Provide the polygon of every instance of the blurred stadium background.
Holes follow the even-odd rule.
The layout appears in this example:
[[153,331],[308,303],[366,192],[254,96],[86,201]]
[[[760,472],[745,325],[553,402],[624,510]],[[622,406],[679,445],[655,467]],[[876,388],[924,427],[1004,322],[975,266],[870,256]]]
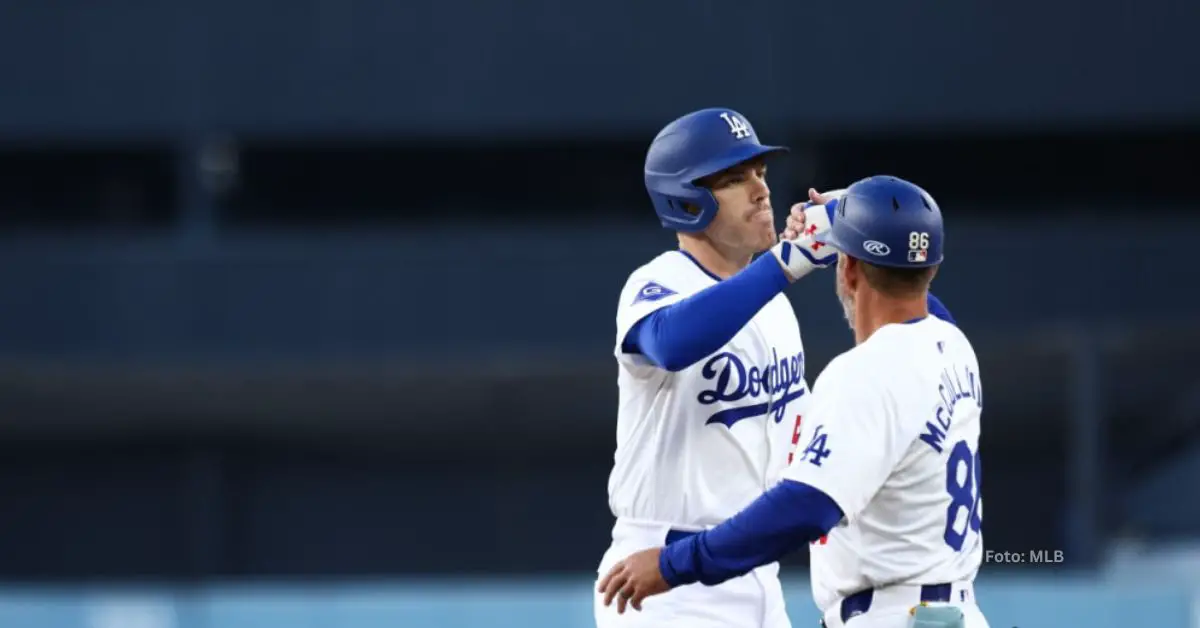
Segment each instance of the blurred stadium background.
[[[1200,178],[1199,3],[1173,0],[973,3],[631,1],[325,0],[1,1],[0,6],[0,527],[0,626],[49,628],[469,627],[580,628],[591,625],[591,582],[610,529],[604,486],[614,443],[615,367],[610,356],[616,295],[627,272],[674,241],[658,227],[640,182],[643,152],[660,125],[689,110],[720,104],[746,113],[764,139],[795,148],[770,174],[777,208],[874,173],[897,174],[926,186],[948,214],[948,260],[935,286],[978,345],[985,377],[986,543],[995,552],[1062,552],[1062,563],[984,565],[979,597],[994,627],[1200,627],[1200,273]],[[827,274],[792,287],[809,355],[809,378],[850,342]],[[786,563],[795,626],[815,626],[802,549]]]

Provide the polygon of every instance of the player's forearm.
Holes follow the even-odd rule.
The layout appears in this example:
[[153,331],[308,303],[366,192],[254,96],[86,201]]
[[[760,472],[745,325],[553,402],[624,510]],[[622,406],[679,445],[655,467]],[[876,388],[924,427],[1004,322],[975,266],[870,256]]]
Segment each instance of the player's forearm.
[[949,310],[937,297],[930,292],[927,298],[927,306],[930,314],[942,320],[953,324],[957,324]]
[[660,556],[660,569],[665,580],[673,587],[698,582],[708,585],[714,585],[747,573],[757,567],[777,561],[791,551],[828,533],[843,517],[842,511],[830,497],[808,485],[785,479],[761,496],[741,512],[712,529],[668,545]]
[[662,368],[675,371],[688,367],[716,351],[731,340],[767,303],[786,288],[789,282],[780,265],[772,257],[764,255],[737,274],[674,304],[657,310],[637,323],[629,333],[631,347]]

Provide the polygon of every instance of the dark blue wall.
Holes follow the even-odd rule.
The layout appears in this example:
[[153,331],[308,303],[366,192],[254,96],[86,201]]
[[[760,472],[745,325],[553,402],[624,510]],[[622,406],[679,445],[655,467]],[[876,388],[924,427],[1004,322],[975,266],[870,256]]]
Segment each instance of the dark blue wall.
[[[7,354],[190,362],[198,359],[255,357],[312,360],[330,357],[426,359],[552,352],[567,359],[606,359],[612,340],[615,298],[629,272],[673,244],[673,236],[657,228],[648,209],[645,225],[624,227],[491,229],[469,235],[452,228],[396,233],[225,238],[197,249],[179,247],[173,240],[125,238],[57,241],[8,241],[0,247],[0,329],[15,331],[2,346]],[[1196,292],[1170,289],[1194,276],[1191,260],[1200,221],[1144,216],[1136,239],[1103,222],[1061,220],[1050,224],[1035,217],[1053,211],[1028,208],[1011,224],[956,218],[946,247],[950,259],[935,283],[961,319],[979,333],[1017,333],[1067,322],[1140,324],[1191,320],[1200,306]],[[844,330],[828,273],[793,287],[802,320],[816,338]]]
[[823,129],[908,124],[1068,125],[1135,123],[1194,116],[1200,107],[1200,86],[1192,79],[1200,48],[1193,31],[1200,18],[1200,3],[1153,0],[1132,5],[1122,0],[1048,3],[1032,0],[997,3],[803,3],[750,0],[738,5],[712,0],[624,0],[596,2],[417,0],[399,2],[331,0],[184,0],[168,3],[132,0],[116,3],[5,1],[0,26],[1,133],[9,137],[155,135],[199,128],[260,134],[384,132],[453,136],[512,135],[519,137],[585,131],[598,135],[622,128],[650,130],[700,102],[737,107],[761,123]]

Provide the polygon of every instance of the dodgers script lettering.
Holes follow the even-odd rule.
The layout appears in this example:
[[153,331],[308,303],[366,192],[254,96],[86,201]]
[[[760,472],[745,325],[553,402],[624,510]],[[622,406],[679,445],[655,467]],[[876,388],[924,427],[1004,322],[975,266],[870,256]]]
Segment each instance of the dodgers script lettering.
[[723,409],[713,414],[706,423],[720,423],[730,427],[741,420],[770,414],[776,423],[782,422],[787,404],[805,394],[803,352],[779,358],[776,351],[772,349],[772,361],[764,366],[754,365],[747,367],[740,357],[731,352],[721,352],[710,358],[703,366],[701,372],[703,378],[712,384],[697,396],[697,401],[705,405],[721,403],[731,403],[768,397],[764,402]]

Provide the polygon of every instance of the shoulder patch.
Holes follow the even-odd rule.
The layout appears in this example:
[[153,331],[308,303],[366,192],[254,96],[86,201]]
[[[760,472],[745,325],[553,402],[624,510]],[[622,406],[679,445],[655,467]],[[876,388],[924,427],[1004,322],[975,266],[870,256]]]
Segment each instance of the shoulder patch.
[[656,282],[652,281],[644,285],[639,291],[632,304],[642,302],[652,302],[676,294],[676,292]]

